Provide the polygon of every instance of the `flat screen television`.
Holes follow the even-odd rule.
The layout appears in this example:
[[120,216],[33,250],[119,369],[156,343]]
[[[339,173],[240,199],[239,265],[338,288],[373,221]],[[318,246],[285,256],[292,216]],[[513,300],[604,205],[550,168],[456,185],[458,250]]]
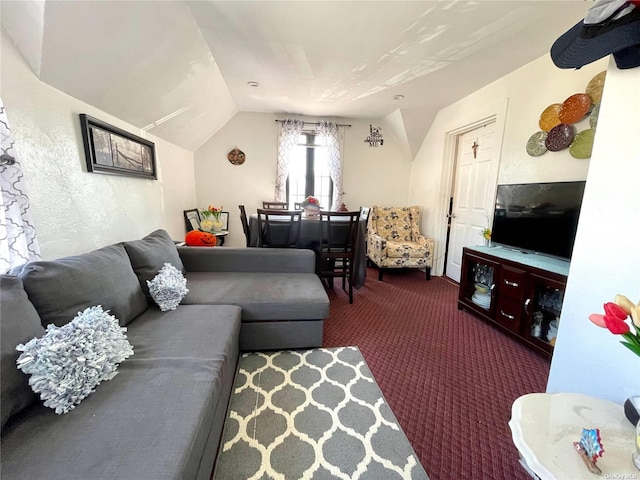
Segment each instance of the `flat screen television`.
[[498,184],[492,230],[492,242],[524,251],[546,254],[567,259],[571,258],[585,185],[585,181],[519,184]]

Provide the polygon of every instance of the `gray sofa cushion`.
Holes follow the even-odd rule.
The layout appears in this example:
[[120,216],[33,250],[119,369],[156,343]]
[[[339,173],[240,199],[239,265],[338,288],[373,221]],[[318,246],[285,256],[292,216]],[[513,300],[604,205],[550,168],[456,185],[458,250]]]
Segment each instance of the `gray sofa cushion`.
[[19,353],[15,348],[19,343],[25,343],[33,338],[42,336],[45,332],[35,308],[28,299],[20,278],[3,274],[0,278],[0,310],[2,317],[0,324],[1,356],[1,391],[0,404],[2,429],[10,417],[38,400],[37,396],[32,390],[28,383],[29,376],[18,370],[16,364]]
[[147,284],[147,280],[152,280],[158,273],[165,263],[170,263],[183,273],[185,269],[174,242],[165,230],[159,229],[139,240],[124,242],[124,247],[130,259],[131,264],[139,280],[141,288],[149,300],[153,301],[150,296]]
[[219,440],[224,416],[216,415],[221,410],[225,412],[237,362],[240,310],[232,306],[180,306],[177,310],[165,312],[150,308],[128,326],[128,335],[136,354],[120,364],[118,376],[104,384],[67,415],[59,416],[45,407],[36,404],[28,410],[30,415],[19,422],[9,422],[2,438],[2,479],[132,480],[151,479],[155,480],[209,478],[212,468],[204,475],[199,470],[207,440],[213,435]]
[[253,273],[231,272],[187,272],[186,275],[189,292],[182,302],[184,305],[193,304],[226,304],[237,305],[242,307],[242,321],[263,320],[288,320],[325,319],[329,312],[329,299],[317,275],[313,273]]
[[80,255],[67,257],[54,261],[37,261],[26,264],[19,273],[29,297],[40,315],[43,327],[51,323],[61,326],[71,321],[77,313],[89,307],[100,305],[117,318],[122,326],[126,325],[134,318],[147,309],[148,303],[141,289],[128,257],[122,245],[112,245]]

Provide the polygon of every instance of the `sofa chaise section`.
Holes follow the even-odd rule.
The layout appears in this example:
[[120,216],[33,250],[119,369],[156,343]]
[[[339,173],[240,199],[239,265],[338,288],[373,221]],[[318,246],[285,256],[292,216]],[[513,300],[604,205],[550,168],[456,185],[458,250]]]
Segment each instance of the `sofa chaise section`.
[[315,271],[315,255],[313,251],[302,249],[266,249],[179,247],[178,251],[185,269],[189,291],[182,304],[232,304],[242,307],[242,324],[240,334],[240,349],[244,351],[260,350],[306,348],[322,346],[324,320],[329,314],[329,299]]

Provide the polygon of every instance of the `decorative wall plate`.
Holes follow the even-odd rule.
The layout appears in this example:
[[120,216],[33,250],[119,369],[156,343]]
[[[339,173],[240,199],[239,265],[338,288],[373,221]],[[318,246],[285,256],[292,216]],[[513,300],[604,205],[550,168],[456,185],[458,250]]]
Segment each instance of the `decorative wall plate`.
[[240,150],[236,147],[227,154],[227,157],[230,163],[234,165],[240,165],[244,163],[246,158],[245,153]]
[[579,94],[575,94],[566,99],[563,103],[558,114],[560,121],[564,124],[573,124],[578,122],[583,119],[590,110],[591,106],[591,99],[589,95],[581,93]]
[[592,109],[589,120],[590,126],[592,129],[596,129],[599,114],[600,104],[596,104]]
[[591,129],[587,129],[576,134],[574,139],[571,144],[569,148],[570,153],[574,158],[581,159],[586,159],[591,157],[592,150],[595,134],[595,130]]
[[547,150],[545,143],[548,133],[544,131],[538,131],[532,135],[527,142],[526,149],[527,153],[531,156],[536,157],[540,156],[546,152]]
[[575,127],[572,125],[560,124],[549,131],[545,141],[545,145],[549,151],[559,151],[569,147],[575,136]]
[[540,129],[547,132],[556,126],[562,123],[558,116],[562,104],[556,103],[557,104],[552,104],[545,108],[540,117],[539,122]]
[[606,76],[606,71],[602,71],[593,77],[588,84],[586,88],[585,92],[591,99],[592,103],[597,104],[601,103],[603,89]]

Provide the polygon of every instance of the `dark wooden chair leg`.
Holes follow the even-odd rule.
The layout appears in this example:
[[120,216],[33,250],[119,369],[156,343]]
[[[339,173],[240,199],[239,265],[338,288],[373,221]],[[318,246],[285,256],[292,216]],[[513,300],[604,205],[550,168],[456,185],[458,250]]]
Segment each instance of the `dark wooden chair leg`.
[[382,281],[383,277],[383,270],[380,266],[379,268],[379,273],[378,277],[379,281]]
[[426,280],[431,280],[431,267],[426,267],[425,272],[426,270]]

